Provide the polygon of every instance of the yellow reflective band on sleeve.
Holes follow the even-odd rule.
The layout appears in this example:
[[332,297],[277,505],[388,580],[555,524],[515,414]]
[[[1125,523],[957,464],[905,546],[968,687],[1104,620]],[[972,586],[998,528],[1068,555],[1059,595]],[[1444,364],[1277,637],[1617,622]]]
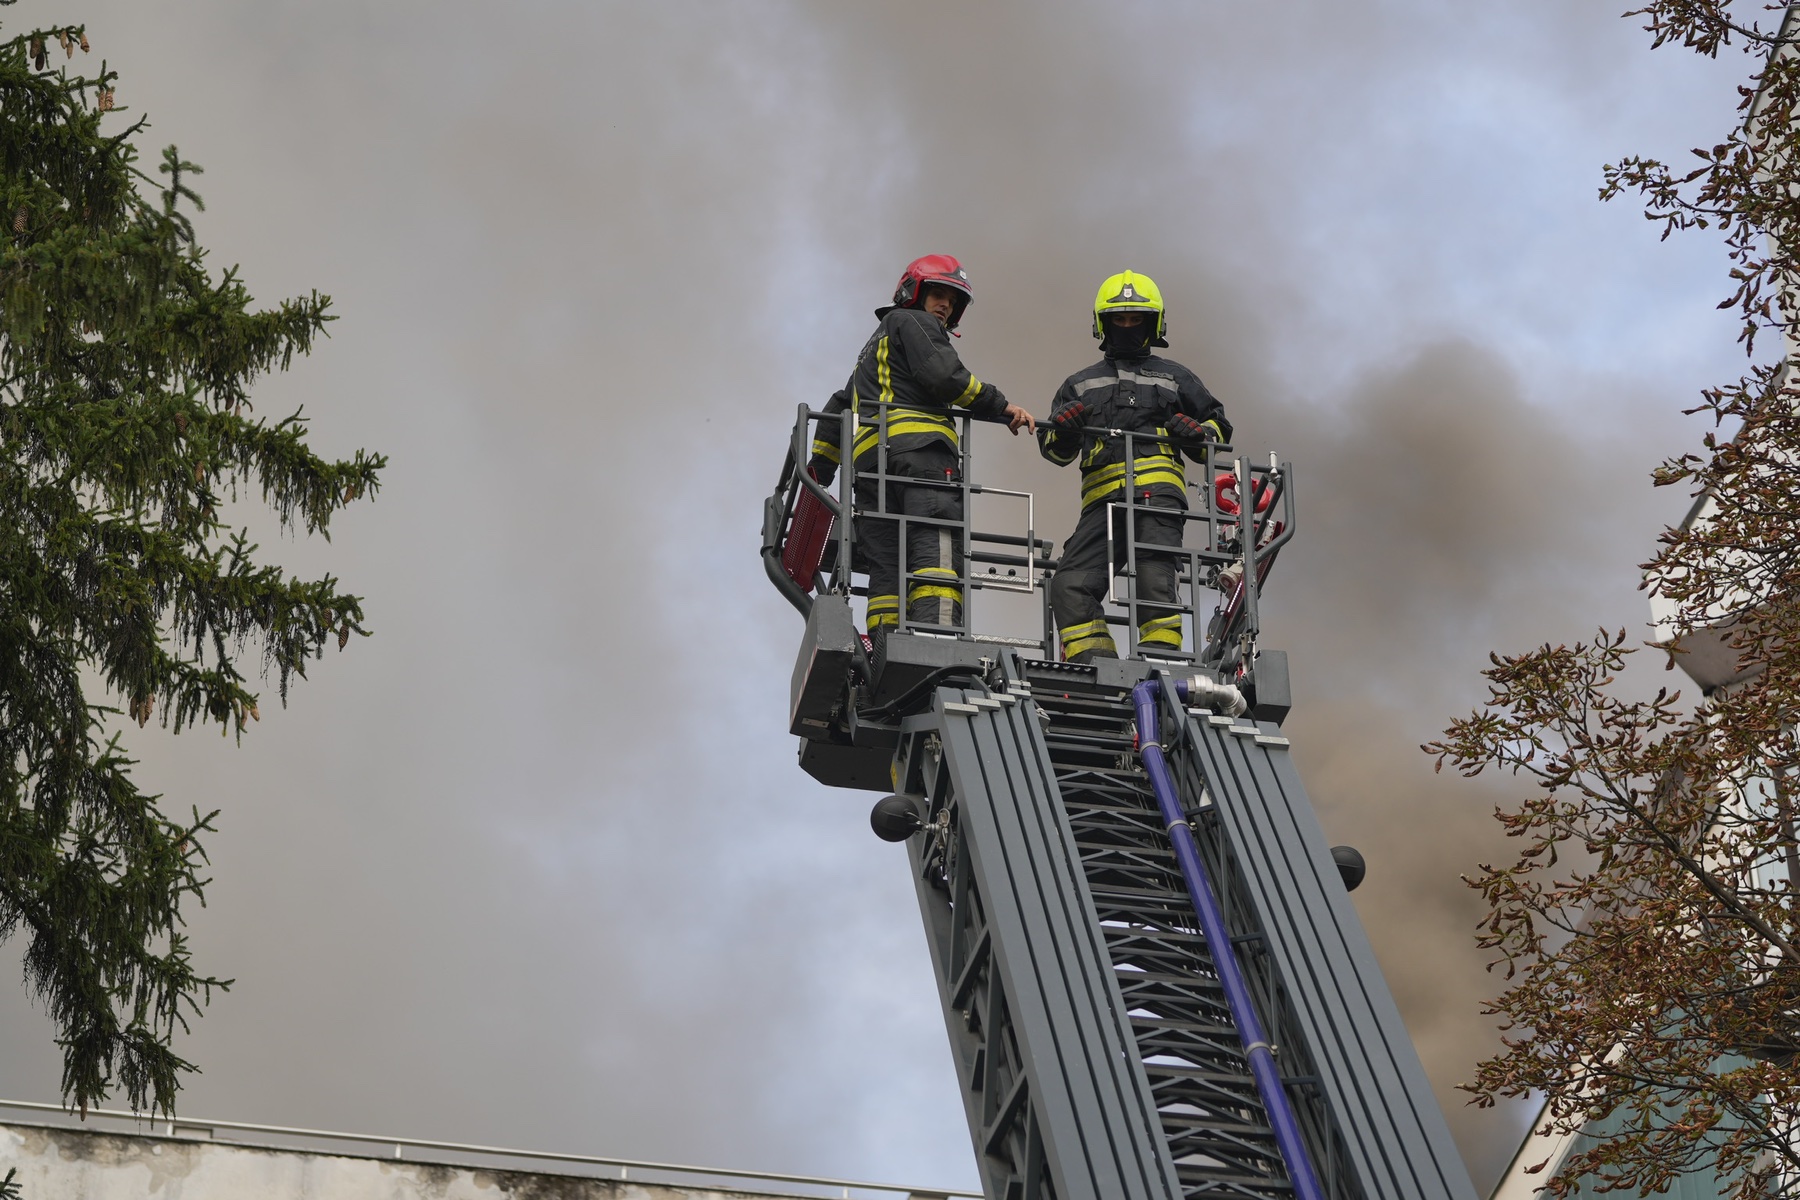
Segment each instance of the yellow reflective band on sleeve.
[[1100,619],[1057,629],[1065,656],[1071,658],[1088,650],[1097,649],[1106,649],[1116,654],[1117,648],[1104,619]]
[[1224,440],[1223,432],[1216,420],[1208,420],[1202,423],[1203,427],[1211,429],[1215,438],[1222,443]]
[[970,382],[961,394],[952,401],[953,406],[966,407],[971,404],[981,389],[982,385],[978,379],[971,374]]
[[[1148,487],[1159,484],[1168,484],[1185,490],[1185,473],[1179,461],[1168,456],[1154,455],[1135,459],[1132,481],[1135,487]],[[1115,492],[1123,490],[1126,483],[1126,467],[1124,463],[1117,463],[1086,472],[1083,481],[1082,503],[1085,507]]]
[[1078,448],[1070,451],[1065,454],[1052,449],[1050,441],[1046,441],[1042,447],[1045,457],[1056,465],[1065,466],[1074,461],[1079,452]]
[[1183,619],[1178,615],[1158,618],[1141,623],[1139,627],[1139,644],[1149,646],[1165,646],[1178,649],[1182,646],[1181,624]]
[[836,445],[820,439],[815,439],[812,444],[812,455],[823,457],[834,463],[842,463],[839,449]]
[[891,403],[894,399],[889,361],[889,337],[884,337],[879,340],[877,351],[877,369],[879,393],[877,402],[884,405]]

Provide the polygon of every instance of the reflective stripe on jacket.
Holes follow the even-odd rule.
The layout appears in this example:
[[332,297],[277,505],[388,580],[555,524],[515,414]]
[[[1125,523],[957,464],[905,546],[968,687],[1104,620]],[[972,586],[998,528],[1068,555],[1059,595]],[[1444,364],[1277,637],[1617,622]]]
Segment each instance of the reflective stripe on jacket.
[[[1004,421],[1006,402],[998,389],[975,378],[961,362],[946,330],[936,318],[920,309],[889,308],[880,311],[881,322],[860,352],[857,364],[845,388],[832,397],[825,410],[836,415],[854,403],[857,414],[854,456],[859,461],[872,454],[879,442],[882,418],[885,413],[889,451],[915,450],[939,440],[954,449],[959,445],[953,417],[956,409],[965,409],[978,420]],[[811,451],[835,463],[842,463],[838,423],[829,420],[819,424]]]
[[[1168,440],[1167,422],[1177,413],[1184,413],[1215,430],[1221,442],[1229,442],[1233,429],[1220,404],[1195,374],[1178,363],[1155,355],[1134,359],[1106,359],[1067,378],[1055,396],[1050,417],[1079,402],[1087,407],[1081,424],[1134,433],[1131,477],[1135,487],[1141,491],[1178,497],[1185,507],[1185,473],[1178,448]],[[1127,482],[1126,439],[1116,434],[1062,433],[1047,421],[1039,423],[1040,454],[1059,466],[1081,460],[1083,508],[1104,501],[1123,490]],[[1203,459],[1197,446],[1185,452],[1197,462]]]

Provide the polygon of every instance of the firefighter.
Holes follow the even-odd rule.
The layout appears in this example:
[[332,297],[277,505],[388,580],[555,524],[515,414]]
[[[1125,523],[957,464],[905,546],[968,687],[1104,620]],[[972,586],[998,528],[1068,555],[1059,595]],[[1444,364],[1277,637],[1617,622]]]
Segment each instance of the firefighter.
[[1175,601],[1179,563],[1174,556],[1143,551],[1144,544],[1180,546],[1187,489],[1181,453],[1203,462],[1207,443],[1228,441],[1232,430],[1220,403],[1192,371],[1151,351],[1167,346],[1165,310],[1159,289],[1149,277],[1126,270],[1103,281],[1093,305],[1093,335],[1102,342],[1103,360],[1065,379],[1038,434],[1041,455],[1060,467],[1081,460],[1082,512],[1050,585],[1050,599],[1065,659],[1079,663],[1119,656],[1101,607],[1112,576],[1125,569],[1123,554],[1108,562],[1109,527],[1114,544],[1125,545],[1124,512],[1111,507],[1123,499],[1127,483],[1126,440],[1115,431],[1133,431],[1131,475],[1137,503],[1169,514],[1139,511],[1136,534],[1140,547],[1135,584],[1139,618],[1138,645],[1144,653],[1182,650],[1181,613],[1140,606],[1143,601]]
[[[1021,428],[1037,431],[1032,415],[1007,401],[999,389],[974,377],[963,365],[950,339],[973,296],[967,275],[957,258],[930,254],[907,265],[889,306],[876,309],[879,325],[864,345],[846,387],[832,397],[825,411],[836,414],[853,407],[857,415],[852,459],[859,474],[877,470],[883,427],[886,433],[887,512],[953,522],[963,519],[962,495],[961,476],[955,414],[960,408],[978,419],[1007,423],[1015,436]],[[907,579],[902,579],[898,521],[859,514],[855,530],[856,569],[869,574],[867,621],[871,636],[879,642],[898,624],[902,583],[907,594],[907,621],[939,626],[961,626],[963,553],[960,534],[942,525],[908,521],[905,561]],[[842,459],[837,421],[821,422],[809,466],[817,479],[828,484]],[[876,481],[858,478],[853,499],[860,514],[879,507]],[[895,478],[930,481],[940,485],[898,482]]]

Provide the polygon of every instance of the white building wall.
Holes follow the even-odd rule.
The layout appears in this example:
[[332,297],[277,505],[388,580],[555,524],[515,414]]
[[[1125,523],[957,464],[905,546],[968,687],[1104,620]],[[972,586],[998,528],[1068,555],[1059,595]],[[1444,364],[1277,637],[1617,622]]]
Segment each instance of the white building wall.
[[0,1124],[0,1178],[8,1168],[17,1168],[24,1200],[763,1200],[769,1194],[629,1182],[617,1180],[245,1146],[187,1138],[128,1135],[17,1124]]

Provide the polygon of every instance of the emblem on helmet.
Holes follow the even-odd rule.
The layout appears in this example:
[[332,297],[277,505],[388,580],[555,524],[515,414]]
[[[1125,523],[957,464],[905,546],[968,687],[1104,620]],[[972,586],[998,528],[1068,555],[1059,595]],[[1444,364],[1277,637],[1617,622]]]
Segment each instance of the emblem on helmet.
[[1163,301],[1160,290],[1151,277],[1132,271],[1126,271],[1110,276],[1102,282],[1096,294],[1093,308],[1094,320],[1092,331],[1096,339],[1104,339],[1102,319],[1111,313],[1121,311],[1147,312],[1156,315],[1152,345],[1166,345],[1166,326]]

